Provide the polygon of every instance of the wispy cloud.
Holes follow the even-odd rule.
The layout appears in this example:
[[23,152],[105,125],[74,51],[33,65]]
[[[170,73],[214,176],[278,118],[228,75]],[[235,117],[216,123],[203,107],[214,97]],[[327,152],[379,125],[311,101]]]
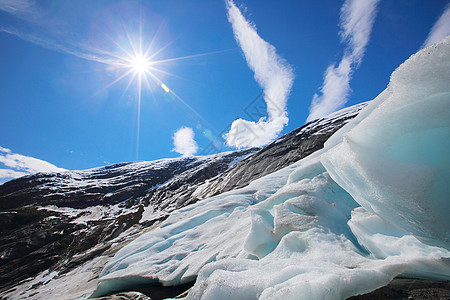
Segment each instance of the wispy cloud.
[[[65,3],[64,9],[60,14],[52,13],[50,8],[46,6],[45,2],[41,2],[30,0],[0,0],[0,11],[6,12],[11,16],[13,21],[8,24],[0,24],[0,31],[17,37],[25,41],[30,42],[42,47],[50,50],[72,55],[83,59],[103,63],[110,65],[118,64],[120,60],[114,51],[108,51],[104,49],[116,49],[118,45],[104,37],[107,36],[106,32],[102,32],[103,38],[92,40],[86,43],[87,37],[82,34],[86,31],[85,24],[91,22],[85,21],[85,16],[71,8],[76,4],[69,2]],[[115,13],[118,14],[119,9],[105,14],[102,19],[119,19]],[[100,39],[103,43],[101,46],[96,44]],[[96,30],[104,30],[96,24]],[[78,23],[71,22],[72,18],[78,20]],[[116,28],[121,28],[122,24]]]
[[450,35],[450,4],[447,4],[447,5],[443,13],[438,20],[434,25],[431,30],[425,42],[422,47],[426,47],[438,42],[445,37],[449,35]]
[[32,1],[28,0],[0,0],[0,10],[2,10],[8,13],[15,15],[21,15],[26,14],[32,10],[34,6]]
[[63,172],[67,170],[59,168],[52,164],[42,160],[35,158],[14,153],[10,149],[6,148],[0,146],[0,164],[3,164],[3,168],[0,168],[0,183],[3,183],[14,178],[17,178],[26,175],[34,174],[40,172]]
[[283,128],[289,121],[286,109],[288,96],[292,86],[294,76],[291,68],[286,61],[277,54],[275,47],[264,40],[259,36],[255,25],[246,20],[239,9],[232,0],[226,0],[228,15],[228,19],[232,26],[235,38],[243,52],[248,65],[253,72],[255,79],[264,91],[264,97],[267,107],[268,118],[261,118],[258,122],[248,121],[240,119],[236,120],[232,123],[231,130],[225,135],[228,146],[235,147],[240,147],[261,146],[276,138]]
[[15,28],[5,28],[0,26],[0,31],[8,34],[13,35],[27,42],[30,42],[37,45],[47,49],[55,51],[72,55],[81,58],[92,61],[108,64],[112,64],[118,60],[107,54],[102,54],[100,50],[91,49],[90,50],[88,46],[76,45],[68,41],[57,41],[50,38],[43,38],[39,36],[32,33],[27,33]]
[[314,95],[310,108],[310,113],[307,119],[309,121],[325,116],[343,107],[347,101],[350,93],[350,80],[355,69],[359,67],[365,52],[370,36],[377,10],[379,0],[346,0],[341,8],[340,23],[340,32],[341,42],[345,44],[345,50],[344,55],[339,64],[333,64],[328,67],[325,73],[324,82],[320,89],[320,93]]
[[173,137],[174,148],[171,150],[183,155],[184,156],[189,156],[193,155],[197,152],[198,148],[196,141],[194,139],[194,135],[195,137],[194,131],[189,127],[182,127],[176,132],[175,133]]

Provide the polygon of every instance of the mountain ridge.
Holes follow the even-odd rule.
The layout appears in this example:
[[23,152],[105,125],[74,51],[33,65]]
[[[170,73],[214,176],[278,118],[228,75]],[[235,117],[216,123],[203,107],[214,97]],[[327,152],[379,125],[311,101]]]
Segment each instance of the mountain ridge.
[[339,114],[313,121],[280,138],[261,149],[256,148],[240,150],[202,157],[194,157],[167,159],[148,162],[121,163],[87,170],[48,174],[35,174],[10,181],[0,186],[0,220],[2,227],[0,242],[0,265],[3,269],[0,273],[0,291],[5,291],[15,286],[17,282],[34,276],[47,270],[64,274],[92,259],[110,251],[114,241],[128,231],[132,237],[164,219],[174,210],[213,195],[234,189],[247,184],[253,180],[280,169],[320,149],[328,138],[357,114],[367,104],[361,104],[344,110]]

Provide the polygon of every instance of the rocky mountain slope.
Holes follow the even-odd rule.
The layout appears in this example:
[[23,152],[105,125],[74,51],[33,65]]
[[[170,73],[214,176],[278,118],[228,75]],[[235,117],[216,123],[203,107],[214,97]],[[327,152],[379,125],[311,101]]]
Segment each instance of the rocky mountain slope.
[[[156,192],[161,198],[170,193],[171,199],[181,199],[190,195],[196,186],[228,169],[232,164],[255,152],[256,148],[203,157],[194,157],[162,160],[150,162],[123,163],[90,170],[59,173],[39,174],[23,177],[6,183],[0,186],[0,283],[2,288],[10,287],[19,281],[34,276],[47,269],[57,269],[65,272],[108,249],[107,243],[135,225],[142,227],[148,226],[155,220],[162,219],[172,210],[183,205],[183,202],[173,201],[172,205],[148,219],[148,211],[153,211],[153,205],[157,205],[162,200],[151,196]],[[85,256],[79,254],[86,251],[90,253]],[[87,250],[97,248],[92,253]]]
[[[89,170],[58,173],[38,174],[13,180],[0,186],[0,292],[10,292],[22,281],[30,280],[39,274],[64,274],[103,255],[113,255],[120,247],[144,232],[155,222],[163,220],[171,211],[210,196],[244,186],[253,180],[280,169],[320,149],[328,138],[357,114],[367,104],[360,104],[327,117],[309,123],[286,135],[261,149],[249,149],[202,157],[193,157],[146,162],[124,163]],[[43,284],[39,283],[25,289],[31,291]]]
[[194,196],[201,198],[205,198],[248,185],[252,181],[279,170],[315,152],[323,147],[326,140],[334,133],[356,116],[369,103],[365,102],[339,111],[324,118],[314,120],[283,136],[266,146],[262,149],[233,167],[229,169],[219,176],[204,184],[199,187]]

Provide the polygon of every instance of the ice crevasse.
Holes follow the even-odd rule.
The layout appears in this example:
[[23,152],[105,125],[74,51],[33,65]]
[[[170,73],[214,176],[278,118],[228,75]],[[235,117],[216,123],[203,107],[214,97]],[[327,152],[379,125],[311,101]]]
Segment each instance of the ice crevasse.
[[450,144],[450,36],[439,43],[419,51],[405,62],[392,74],[389,86],[354,119],[329,139],[323,149],[290,166],[252,182],[246,187],[209,198],[175,212],[157,229],[143,235],[120,250],[103,270],[94,297],[138,283],[160,282],[167,286],[196,281],[187,296],[188,299],[341,299],[368,292],[385,285],[398,275],[446,280],[450,280],[449,222]]

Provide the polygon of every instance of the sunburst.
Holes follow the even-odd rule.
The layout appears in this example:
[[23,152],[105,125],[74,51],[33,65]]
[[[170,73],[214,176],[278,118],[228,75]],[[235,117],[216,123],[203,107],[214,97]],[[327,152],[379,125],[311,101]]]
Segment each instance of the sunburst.
[[103,53],[108,59],[103,60],[102,62],[119,71],[118,76],[111,82],[102,88],[101,90],[107,89],[115,84],[128,78],[128,82],[123,93],[125,95],[132,85],[133,82],[137,83],[137,130],[136,153],[136,159],[138,159],[139,151],[140,125],[142,92],[144,86],[151,90],[151,82],[155,83],[166,93],[171,95],[186,107],[198,118],[208,124],[208,122],[199,114],[184,100],[171,89],[156,74],[162,74],[178,77],[164,70],[163,65],[181,60],[229,51],[234,49],[215,51],[205,53],[158,60],[156,57],[165,51],[168,45],[158,49],[154,49],[155,40],[157,36],[157,33],[145,47],[142,32],[138,36],[137,42],[133,42],[131,36],[127,31],[126,35],[127,39],[126,45],[123,44],[110,37],[109,38],[114,44],[120,53]]
[[134,57],[130,62],[130,66],[133,70],[139,74],[143,74],[149,70],[150,62],[151,61],[147,58],[143,56],[136,56],[138,57]]

